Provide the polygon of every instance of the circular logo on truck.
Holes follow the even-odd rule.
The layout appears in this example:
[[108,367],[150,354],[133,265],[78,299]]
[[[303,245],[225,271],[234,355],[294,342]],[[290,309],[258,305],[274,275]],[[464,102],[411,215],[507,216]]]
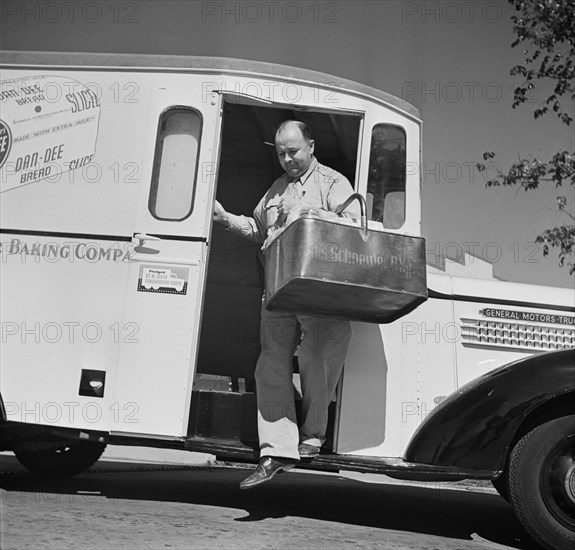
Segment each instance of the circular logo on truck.
[[4,121],[0,120],[0,169],[4,164],[8,157],[12,144],[12,137],[10,129]]

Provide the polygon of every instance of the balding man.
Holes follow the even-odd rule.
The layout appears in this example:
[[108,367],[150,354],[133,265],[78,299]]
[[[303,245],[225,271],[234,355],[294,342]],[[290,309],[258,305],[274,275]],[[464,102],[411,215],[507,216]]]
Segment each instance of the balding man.
[[[291,469],[300,458],[310,458],[318,455],[326,435],[328,407],[333,397],[342,369],[351,336],[350,322],[268,310],[262,306],[260,334],[261,350],[255,372],[258,413],[258,432],[260,448],[260,461],[254,472],[240,484],[240,488],[249,489],[272,479],[277,473]],[[277,179],[255,208],[252,218],[230,214],[216,201],[214,211],[214,220],[225,225],[232,232],[262,243],[271,237],[306,210],[315,209],[325,219],[337,219],[336,209],[354,192],[350,182],[340,173],[319,163],[314,156],[314,142],[308,125],[298,121],[286,121],[278,128],[275,138],[275,146],[279,161],[285,173]],[[298,359],[302,392],[302,424],[298,431],[295,411],[293,383],[293,355],[299,343]],[[357,203],[352,203],[341,215],[359,218]]]

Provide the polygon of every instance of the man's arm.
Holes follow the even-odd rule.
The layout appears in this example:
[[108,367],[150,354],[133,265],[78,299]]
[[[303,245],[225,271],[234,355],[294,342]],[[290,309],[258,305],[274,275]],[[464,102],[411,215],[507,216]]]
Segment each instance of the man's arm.
[[227,230],[244,237],[259,243],[263,242],[264,238],[255,219],[253,218],[242,215],[237,215],[227,212],[223,206],[216,200],[214,205],[213,220],[225,226]]
[[[327,201],[330,212],[335,212],[339,206],[343,204],[354,192],[352,185],[344,176],[340,175],[333,183],[329,191]],[[356,220],[360,220],[360,204],[355,200],[347,206],[345,210],[340,215],[347,218],[355,218]]]

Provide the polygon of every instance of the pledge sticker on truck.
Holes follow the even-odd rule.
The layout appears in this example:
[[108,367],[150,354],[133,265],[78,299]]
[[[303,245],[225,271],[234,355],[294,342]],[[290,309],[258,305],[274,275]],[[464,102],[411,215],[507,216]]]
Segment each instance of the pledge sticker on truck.
[[141,292],[167,293],[174,294],[181,294],[185,295],[187,290],[187,284],[189,269],[184,267],[141,265],[140,268],[137,290]]
[[100,113],[100,97],[87,86],[68,77],[41,75],[0,81],[0,104],[2,115],[0,126],[0,193],[39,181],[57,182],[65,174],[87,165],[92,161],[95,153]]

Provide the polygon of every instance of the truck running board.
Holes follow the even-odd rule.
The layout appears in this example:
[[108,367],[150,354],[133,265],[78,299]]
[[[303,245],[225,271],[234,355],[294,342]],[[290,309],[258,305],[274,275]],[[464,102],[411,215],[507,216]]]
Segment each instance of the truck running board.
[[[393,457],[381,457],[335,454],[321,454],[313,459],[306,459],[297,464],[297,468],[322,471],[337,472],[341,470],[354,471],[363,473],[382,474],[398,479],[421,481],[456,481],[466,479],[480,479],[489,480],[497,478],[501,471],[468,469],[412,463]],[[193,436],[185,440],[185,448],[190,451],[214,454],[218,460],[227,461],[254,463],[258,461],[259,452],[255,445],[246,444],[234,439],[227,440]]]

